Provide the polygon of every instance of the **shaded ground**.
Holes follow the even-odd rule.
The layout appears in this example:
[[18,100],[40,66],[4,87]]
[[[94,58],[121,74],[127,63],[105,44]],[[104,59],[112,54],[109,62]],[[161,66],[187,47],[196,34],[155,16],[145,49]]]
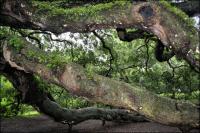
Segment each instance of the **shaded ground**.
[[[72,133],[89,132],[166,132],[180,132],[179,128],[166,126],[160,124],[151,122],[133,123],[129,123],[119,124],[121,123],[107,122],[103,127],[102,125],[102,121],[98,120],[88,120],[72,127]],[[68,125],[65,125],[58,123],[55,122],[46,116],[42,115],[41,116],[37,116],[32,118],[19,118],[2,119],[1,122],[1,133],[5,133],[7,132],[11,133],[24,132],[37,132],[60,133],[67,133],[68,131]],[[198,132],[197,130],[194,132]]]

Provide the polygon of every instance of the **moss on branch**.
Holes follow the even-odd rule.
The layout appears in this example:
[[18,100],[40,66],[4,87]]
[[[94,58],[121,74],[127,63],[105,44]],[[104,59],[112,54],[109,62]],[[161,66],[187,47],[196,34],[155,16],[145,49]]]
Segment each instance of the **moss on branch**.
[[[101,23],[106,20],[104,20],[107,14],[104,14],[108,11],[113,11],[114,14],[114,10],[117,9],[126,10],[129,6],[130,8],[131,3],[126,1],[117,1],[104,4],[100,4],[94,5],[86,6],[75,8],[62,8],[55,2],[56,3],[52,2],[51,3],[50,5],[49,2],[42,2],[34,1],[34,7],[35,5],[37,9],[36,14],[43,15],[41,14],[45,14],[47,18],[48,17],[58,16],[63,16],[68,19],[68,21],[76,22],[77,21],[85,21],[85,20],[89,22],[91,21],[91,22],[95,20],[97,22]],[[120,12],[117,13],[120,14]]]

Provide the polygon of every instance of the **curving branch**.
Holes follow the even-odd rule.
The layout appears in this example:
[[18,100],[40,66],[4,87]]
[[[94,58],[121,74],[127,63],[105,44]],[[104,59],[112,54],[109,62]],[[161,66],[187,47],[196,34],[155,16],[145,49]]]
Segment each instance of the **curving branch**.
[[[33,74],[29,73],[13,68],[8,64],[3,64],[5,65],[4,69],[0,69],[0,73],[4,75],[12,82],[14,86],[22,95],[21,99],[23,103],[29,104],[37,108],[43,113],[53,118],[55,121],[67,124],[71,127],[71,126],[90,119],[95,119],[107,121],[124,122],[141,122],[146,121],[144,117],[135,112],[131,111],[133,112],[123,109],[113,109],[93,108],[93,107],[78,109],[69,109],[62,107],[53,100],[49,93],[44,90],[46,89],[40,87]],[[3,62],[2,59],[0,61]]]

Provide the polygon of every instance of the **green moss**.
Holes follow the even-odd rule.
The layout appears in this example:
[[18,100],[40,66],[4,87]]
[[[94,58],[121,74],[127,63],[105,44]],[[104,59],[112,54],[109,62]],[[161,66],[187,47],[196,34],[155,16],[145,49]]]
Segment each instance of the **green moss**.
[[[69,17],[66,19],[73,21],[85,18],[86,19],[91,18],[96,20],[100,20],[103,21],[104,17],[102,16],[106,14],[103,14],[103,12],[108,10],[112,10],[115,8],[122,8],[126,9],[127,8],[126,3],[127,5],[127,1],[120,1],[112,2],[104,4],[100,4],[94,5],[86,6],[75,8],[71,8],[65,9],[58,6],[58,4],[53,3],[49,4],[49,2],[42,2],[34,1],[34,5],[40,10],[37,10],[37,13],[44,13],[48,16],[59,16],[57,15],[64,16],[62,15]],[[131,5],[130,3],[129,1],[129,5]]]
[[[189,51],[190,51],[196,55],[193,56],[197,59],[194,60],[199,59],[195,57],[197,57],[200,55],[194,51],[198,47],[199,42],[198,31],[195,29],[194,24],[194,19],[191,18],[181,10],[171,5],[166,1],[163,0],[159,2],[161,6],[161,9],[160,16],[165,16],[162,18],[162,24],[167,27],[168,27],[168,34],[170,37],[174,49],[176,49],[176,51],[181,51],[184,46],[185,43],[189,43],[186,45],[190,46],[186,49]],[[181,55],[180,53],[179,57]],[[181,56],[184,57],[184,56],[185,55]],[[193,51],[191,51],[192,49]],[[184,54],[183,52],[182,54]]]

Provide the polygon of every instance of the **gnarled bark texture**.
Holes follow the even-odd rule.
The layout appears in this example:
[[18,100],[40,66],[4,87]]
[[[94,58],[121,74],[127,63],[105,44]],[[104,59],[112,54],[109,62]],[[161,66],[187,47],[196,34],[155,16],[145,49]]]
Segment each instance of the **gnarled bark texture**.
[[[97,29],[116,28],[137,28],[155,34],[164,45],[170,49],[178,56],[184,59],[198,72],[200,67],[199,48],[199,38],[197,30],[189,24],[189,19],[178,10],[180,14],[176,14],[173,8],[169,6],[166,2],[138,2],[131,3],[127,1],[118,1],[110,3],[74,8],[66,9],[53,2],[49,6],[48,3],[36,1],[32,2],[24,0],[13,1],[11,0],[4,0],[0,2],[0,26],[8,26],[16,28],[25,28],[37,30],[48,31],[58,34],[69,31],[72,32],[89,32]],[[38,49],[22,38],[20,38],[21,47],[17,50],[13,47],[10,44],[9,38],[5,37],[5,41],[1,43],[1,47],[3,64],[7,64],[10,68],[23,73],[24,75],[36,74],[48,82],[53,83],[62,87],[76,95],[85,97],[92,101],[99,102],[136,111],[147,118],[164,124],[175,126],[185,126],[193,128],[199,127],[199,108],[193,104],[161,97],[137,86],[132,86],[126,83],[114,80],[95,74],[87,74],[81,66],[71,63],[64,63],[54,68],[49,68],[45,63],[38,60],[39,56],[46,56],[45,52]],[[39,104],[35,103],[42,111],[54,117],[65,118],[72,112],[66,113],[67,111],[51,101],[48,98],[42,99],[44,94],[39,93],[40,97],[33,97],[30,99],[36,99]],[[82,116],[78,115],[83,111],[77,111],[77,118],[81,120]],[[20,90],[24,92],[34,89],[27,86],[28,90]],[[5,68],[1,66],[2,73],[5,73]],[[20,88],[21,84],[17,81],[16,86]],[[101,115],[98,118],[110,119]],[[45,110],[48,108],[57,108],[54,110]],[[11,74],[7,76],[11,76],[13,82],[15,81]],[[34,57],[30,53],[36,53]],[[101,111],[102,110],[96,110],[96,112]],[[29,78],[25,76],[24,79],[28,78],[30,80]],[[115,113],[111,116],[114,117]]]
[[109,121],[123,122],[127,121],[128,122],[133,122],[146,121],[144,117],[135,112],[131,112],[127,110],[117,109],[107,109],[95,108],[89,107],[91,108],[75,109],[67,109],[62,107],[55,102],[49,95],[45,90],[39,87],[33,75],[34,74],[27,73],[21,70],[17,70],[16,68],[12,68],[9,63],[8,65],[1,57],[1,62],[0,73],[6,76],[13,84],[16,89],[21,92],[22,96],[23,103],[29,104],[33,106],[38,108],[41,112],[55,119],[56,121],[71,124],[76,124],[89,119],[97,119]]
[[57,4],[55,2],[51,2],[51,5],[45,2],[41,2],[37,1],[29,2],[25,0],[14,1],[10,0],[5,0],[0,3],[0,25],[10,26],[16,28],[24,28],[41,30],[46,31],[50,31],[56,34],[58,34],[69,31],[72,32],[89,32],[97,29],[116,28],[137,28],[141,29],[145,31],[151,32],[160,39],[165,46],[174,51],[176,55],[186,60],[195,70],[199,72],[200,67],[199,48],[199,38],[198,31],[192,26],[191,26],[189,18],[183,12],[179,11],[181,10],[173,11],[176,10],[165,2],[139,2],[119,1],[103,4],[99,4],[90,6],[78,7],[66,9],[61,7]]
[[[31,50],[31,52],[47,54],[37,48],[33,48],[33,46],[24,40],[25,45],[21,50],[16,52],[16,50],[6,44],[3,45],[3,55],[6,62],[10,64],[14,68],[23,71],[27,73],[34,73],[41,77],[50,83],[53,83],[62,87],[69,91],[75,95],[84,97],[91,101],[100,102],[106,104],[112,105],[118,107],[122,107],[127,109],[136,111],[140,114],[151,120],[159,122],[165,124],[175,126],[187,126],[195,128],[199,126],[199,108],[193,104],[185,102],[173,100],[168,98],[161,97],[152,93],[145,89],[122,82],[113,80],[109,78],[94,74],[87,75],[87,73],[81,66],[74,64],[61,64],[63,65],[56,68],[51,68],[47,67],[44,63],[38,61],[37,57],[29,57],[28,54]],[[48,100],[46,100],[47,103],[42,105],[48,107]],[[57,105],[54,106],[57,107]]]

